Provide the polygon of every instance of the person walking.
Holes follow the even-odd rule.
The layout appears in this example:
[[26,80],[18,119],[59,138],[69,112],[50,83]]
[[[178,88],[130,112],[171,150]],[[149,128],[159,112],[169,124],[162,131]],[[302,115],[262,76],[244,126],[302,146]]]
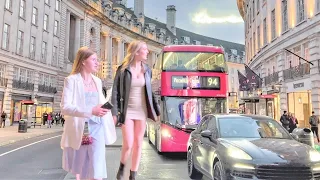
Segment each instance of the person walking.
[[106,155],[105,145],[111,144],[116,141],[116,137],[115,125],[110,110],[102,108],[102,105],[107,102],[107,101],[102,92],[102,80],[92,74],[98,72],[99,62],[97,56],[92,50],[86,47],[81,47],[78,51],[74,62],[71,74],[66,79],[65,77],[61,103],[61,113],[65,120],[64,129],[61,140],[61,147],[63,150],[62,165],[63,169],[75,175],[77,180],[84,179],[89,179],[102,180],[103,178],[107,178]]
[[315,114],[314,116],[314,111],[312,111],[312,114],[309,119],[309,123],[311,127],[311,129],[313,133],[314,134],[316,135],[318,143],[319,143],[318,127],[319,123],[319,119]]
[[135,180],[140,161],[141,156],[143,136],[144,136],[146,125],[146,119],[149,118],[156,121],[159,118],[160,112],[158,103],[152,91],[151,84],[151,75],[152,77],[151,69],[146,65],[147,56],[149,52],[146,43],[141,41],[134,41],[129,44],[126,56],[122,64],[117,69],[112,89],[112,102],[114,106],[112,110],[114,121],[121,125],[123,139],[122,144],[123,144],[122,148],[120,164],[117,174],[117,180],[123,179],[125,165],[132,150],[132,165],[130,169],[130,173],[129,180]]

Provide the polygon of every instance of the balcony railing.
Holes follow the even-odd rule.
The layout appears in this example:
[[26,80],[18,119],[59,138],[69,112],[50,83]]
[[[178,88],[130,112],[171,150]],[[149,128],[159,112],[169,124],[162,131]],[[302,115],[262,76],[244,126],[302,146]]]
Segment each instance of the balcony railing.
[[13,78],[13,82],[12,84],[13,88],[28,90],[29,90],[33,91],[34,89],[34,84],[27,81],[15,80]]
[[0,87],[7,87],[7,83],[8,79],[6,78],[0,77]]
[[299,77],[303,77],[305,75],[310,74],[310,64],[306,63],[305,64],[301,64],[297,66],[293,67],[290,68],[283,71],[284,76],[284,80],[293,79]]
[[265,86],[275,83],[279,81],[279,72],[276,72],[272,74],[267,76],[264,78]]
[[38,87],[38,91],[40,92],[49,93],[53,93],[53,94],[57,93],[57,88],[55,87],[49,86],[42,84],[41,86],[39,83]]

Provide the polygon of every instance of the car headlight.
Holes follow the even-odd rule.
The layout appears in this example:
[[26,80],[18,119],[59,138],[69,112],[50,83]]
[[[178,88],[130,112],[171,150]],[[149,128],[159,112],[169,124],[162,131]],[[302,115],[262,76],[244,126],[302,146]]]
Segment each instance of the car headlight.
[[320,153],[319,152],[315,150],[311,150],[309,153],[310,157],[310,159],[312,162],[316,162],[320,161]]
[[252,157],[242,150],[238,148],[231,146],[229,146],[227,151],[229,156],[236,159],[248,160],[252,160]]

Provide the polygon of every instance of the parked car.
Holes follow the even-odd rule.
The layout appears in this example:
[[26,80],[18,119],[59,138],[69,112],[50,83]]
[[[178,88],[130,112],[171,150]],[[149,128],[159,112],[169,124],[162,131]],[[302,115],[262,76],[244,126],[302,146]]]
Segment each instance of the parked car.
[[188,142],[188,151],[187,155],[188,169],[188,174],[191,179],[200,179],[205,176],[215,180],[255,179],[282,179],[293,179],[297,180],[320,179],[320,153],[310,146],[306,144],[299,142],[293,138],[293,135],[289,134],[277,121],[269,117],[263,116],[234,114],[232,115],[214,115],[210,114],[203,117],[197,128],[191,133]]

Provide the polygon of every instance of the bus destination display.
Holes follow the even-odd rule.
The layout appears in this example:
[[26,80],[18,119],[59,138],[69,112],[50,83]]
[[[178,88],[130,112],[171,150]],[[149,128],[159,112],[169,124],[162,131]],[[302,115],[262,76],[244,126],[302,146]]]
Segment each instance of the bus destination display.
[[220,90],[220,77],[210,76],[172,76],[171,79],[171,88],[174,89],[201,89],[216,90]]

